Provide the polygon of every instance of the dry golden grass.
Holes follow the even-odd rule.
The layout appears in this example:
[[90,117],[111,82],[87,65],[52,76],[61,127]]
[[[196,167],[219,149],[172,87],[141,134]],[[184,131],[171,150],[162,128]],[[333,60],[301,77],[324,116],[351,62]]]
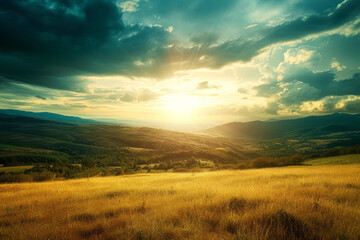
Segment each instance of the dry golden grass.
[[360,239],[360,165],[347,165],[345,166],[314,166],[232,171],[226,171],[195,173],[176,173],[148,174],[38,183],[6,184],[0,185],[0,239],[167,239],[343,239]]

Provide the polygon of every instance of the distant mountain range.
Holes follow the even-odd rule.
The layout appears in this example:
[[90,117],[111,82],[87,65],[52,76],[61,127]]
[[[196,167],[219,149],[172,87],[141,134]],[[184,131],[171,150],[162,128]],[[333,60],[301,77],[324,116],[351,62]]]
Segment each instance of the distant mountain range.
[[97,121],[88,119],[78,118],[80,117],[68,116],[63,115],[47,112],[33,112],[17,110],[7,109],[0,109],[0,113],[3,114],[19,116],[35,118],[38,119],[55,121],[69,123],[98,123]]
[[[92,120],[50,113],[36,113],[12,110],[0,110],[0,164],[6,162],[9,156],[18,156],[17,160],[23,162],[23,155],[32,155],[35,150],[30,150],[33,148],[44,152],[40,154],[45,160],[49,158],[48,153],[57,159],[57,154],[69,160],[76,159],[80,156],[100,156],[112,161],[119,159],[125,154],[135,159],[139,157],[142,162],[157,162],[162,159],[188,158],[194,156],[211,161],[232,163],[258,156],[262,154],[274,156],[291,155],[297,152],[314,152],[340,146],[353,146],[360,143],[360,114],[355,115],[343,114],[335,114],[324,116],[315,116],[298,119],[271,121],[257,121],[242,123],[231,123],[212,128],[204,131],[208,135],[200,134],[192,134],[145,127],[137,127],[121,126],[117,124],[106,124]],[[30,153],[13,153],[20,151],[18,147],[29,149]],[[244,139],[251,139],[251,141],[244,141]]]
[[256,121],[241,123],[243,122],[234,122],[218,126],[208,129],[202,132],[209,135],[236,138],[263,139],[288,138],[334,138],[348,136],[360,138],[360,114],[354,114],[335,113],[330,115],[316,116],[311,116],[297,119],[272,121]]
[[105,163],[124,166],[137,164],[154,163],[161,161],[172,161],[178,159],[186,160],[194,157],[212,162],[233,163],[254,158],[259,155],[256,151],[255,144],[248,144],[243,141],[223,138],[216,138],[201,134],[192,134],[145,127],[135,127],[121,126],[117,124],[89,124],[69,123],[67,117],[65,122],[58,121],[60,116],[56,116],[57,121],[10,114],[0,113],[0,164],[29,164],[43,162],[51,163],[60,160],[64,162],[80,163],[83,158]]
[[[318,116],[311,116],[297,119],[277,120],[242,122],[233,122],[211,128],[200,132],[213,136],[217,136],[231,138],[263,140],[267,140],[280,138],[291,139],[344,139],[346,138],[357,141],[360,137],[360,114],[354,114],[334,113],[334,114]],[[8,109],[0,109],[0,118],[15,116],[12,121],[30,122],[45,121],[54,121],[62,123],[81,124],[93,124],[112,123],[118,125],[120,122],[100,121],[46,112],[33,112]],[[130,122],[125,125],[131,125]],[[20,118],[25,117],[25,119]]]

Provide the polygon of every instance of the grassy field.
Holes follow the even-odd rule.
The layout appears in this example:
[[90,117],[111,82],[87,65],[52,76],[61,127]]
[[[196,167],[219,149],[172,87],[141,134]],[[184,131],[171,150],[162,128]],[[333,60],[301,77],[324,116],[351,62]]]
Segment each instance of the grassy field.
[[309,166],[233,171],[220,171],[197,173],[179,173],[145,174],[38,183],[6,184],[0,185],[0,239],[162,239],[328,239],[360,239],[360,165],[343,165],[341,166]]
[[311,165],[315,166],[320,165],[336,165],[349,164],[353,164],[355,163],[360,164],[360,154],[353,154],[349,155],[344,155],[331,157],[323,158],[319,158],[304,162],[305,165]]

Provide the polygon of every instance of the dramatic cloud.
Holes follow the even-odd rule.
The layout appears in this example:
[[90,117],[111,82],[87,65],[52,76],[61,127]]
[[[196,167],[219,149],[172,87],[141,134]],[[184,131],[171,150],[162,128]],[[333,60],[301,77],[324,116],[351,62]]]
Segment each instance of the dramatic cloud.
[[[113,1],[99,0],[77,1],[73,0],[53,2],[44,1],[6,0],[0,2],[0,31],[2,36],[0,40],[0,72],[4,79],[8,79],[55,88],[79,91],[87,91],[82,87],[86,83],[78,76],[95,74],[100,75],[116,74],[132,76],[140,75],[159,76],[166,73],[154,69],[159,66],[159,59],[164,58],[165,51],[167,44],[168,32],[160,27],[134,25],[125,27],[120,10]],[[139,72],[139,64],[143,65]]]
[[166,103],[168,95],[174,94],[196,100],[199,114],[213,116],[224,114],[232,120],[258,118],[266,119],[270,115],[280,115],[340,112],[356,113],[359,109],[360,85],[360,0],[298,0],[294,1],[278,0],[229,0],[221,2],[217,0],[183,0],[179,1],[155,0],[1,0],[0,6],[0,104],[2,108],[9,107],[42,111],[54,109],[72,114],[71,109],[76,109],[75,115],[83,110],[88,114],[102,115],[107,108],[107,116],[112,116],[114,112],[140,118],[146,113],[158,118],[161,111],[165,112],[172,108]]
[[[300,39],[307,36],[334,29],[356,18],[360,11],[360,2],[355,0],[345,1],[332,12],[328,14],[308,16],[285,22],[275,27],[269,27],[261,31],[262,37],[257,39],[251,39],[241,38],[217,44],[218,36],[214,33],[206,33],[192,37],[191,41],[196,45],[190,48],[176,47],[171,39],[171,33],[161,26],[155,25],[124,25],[121,8],[116,5],[114,1],[107,0],[67,1],[51,2],[45,1],[5,0],[0,2],[0,31],[3,36],[0,40],[0,72],[4,78],[54,88],[78,91],[86,91],[86,81],[80,76],[93,75],[112,75],[139,76],[163,78],[171,75],[173,71],[184,69],[191,69],[204,67],[211,68],[218,68],[233,62],[250,60],[268,46],[279,43]],[[222,14],[234,5],[237,1],[227,1],[221,4],[216,1],[205,1],[189,2],[186,14],[204,20],[215,17]],[[180,9],[184,2],[157,1],[139,2],[139,8],[164,16],[173,14]]]
[[285,22],[277,26],[265,29],[263,32],[263,37],[257,40],[255,39],[248,40],[240,39],[229,41],[215,47],[207,49],[203,52],[208,52],[210,59],[207,63],[214,68],[223,66],[232,62],[241,61],[248,61],[261,52],[261,50],[274,44],[297,40],[314,34],[318,34],[335,29],[350,21],[352,21],[358,18],[360,13],[360,2],[356,0],[346,0],[332,12],[328,14],[308,16]]
[[258,96],[277,98],[278,103],[284,104],[285,106],[300,105],[306,101],[315,101],[320,100],[328,96],[337,96],[360,95],[360,73],[355,74],[352,78],[337,81],[334,74],[330,72],[320,72],[316,73],[312,72],[307,69],[298,69],[298,71],[290,73],[284,76],[283,80],[279,82],[274,82],[257,86],[253,88],[257,90]]
[[355,99],[357,100],[349,101],[345,102],[344,106],[340,109],[341,112],[354,113],[358,114],[360,111],[360,99]]

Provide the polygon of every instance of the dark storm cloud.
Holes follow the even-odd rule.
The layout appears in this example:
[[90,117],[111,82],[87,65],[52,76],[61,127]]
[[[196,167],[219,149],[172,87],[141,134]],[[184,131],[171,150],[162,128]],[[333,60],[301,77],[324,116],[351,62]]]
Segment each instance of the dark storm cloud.
[[337,108],[336,110],[336,104],[341,100],[342,100],[343,97],[337,96],[333,96],[325,98],[323,104],[323,108],[324,112],[336,112]]
[[343,95],[360,95],[360,73],[356,73],[352,78],[346,80],[338,81],[334,81],[330,84],[330,88],[329,91],[330,95],[340,96]]
[[75,51],[79,52],[88,51],[90,47],[95,47],[125,28],[121,20],[121,14],[110,1],[59,1],[50,2],[48,1],[4,0],[0,2],[1,12],[1,32],[6,36],[0,39],[0,49],[4,52],[41,53],[49,55],[49,51],[57,57],[71,54],[70,51]]
[[360,113],[360,101],[358,98],[357,100],[349,101],[347,101],[344,105],[341,110],[344,112],[351,113],[358,113],[356,114]]
[[35,88],[30,85],[16,82],[12,81],[7,81],[1,80],[1,76],[0,78],[0,95],[1,101],[4,99],[8,98],[17,97],[21,97],[21,99],[27,99],[35,97],[40,98],[37,96],[41,96],[43,98],[51,98],[52,95],[51,95],[47,89],[41,88]]
[[254,57],[261,53],[265,48],[275,44],[301,39],[310,35],[318,34],[335,29],[358,18],[360,13],[360,1],[356,0],[349,0],[344,2],[331,13],[325,13],[318,15],[312,15],[285,22],[274,27],[268,27],[262,30],[258,34],[260,37],[249,39],[244,36],[238,39],[226,41],[216,45],[218,38],[208,34],[199,35],[192,39],[196,46],[186,49],[171,49],[175,52],[178,51],[177,55],[182,57],[179,62],[183,61],[190,62],[191,66],[185,65],[189,68],[195,68],[206,67],[216,69],[235,62],[241,61],[245,62],[249,61]]
[[[301,0],[303,1],[298,1],[290,7],[290,9],[294,9],[298,11],[301,10],[309,10],[318,13],[323,13],[328,10],[335,8],[337,5],[344,1],[345,0],[315,0],[317,1],[311,0]],[[290,2],[287,0],[259,0],[257,5],[263,5],[271,7],[275,5],[276,6],[281,6]]]
[[291,83],[292,82],[299,81],[307,84],[314,88],[321,89],[327,88],[329,86],[333,83],[335,78],[335,74],[329,71],[321,72],[317,72],[315,73],[305,68],[290,67],[287,69],[287,73],[288,72],[282,80],[282,82],[287,82]]
[[225,13],[230,9],[236,4],[237,4],[238,0],[228,0],[219,2],[218,0],[196,0],[198,1],[190,0],[175,1],[163,0],[157,0],[155,1],[141,1],[139,5],[139,13],[148,15],[146,14],[150,13],[158,16],[167,17],[177,15],[177,16],[181,15],[185,18],[200,21],[207,21],[214,18],[219,16]]
[[360,73],[354,74],[352,78],[341,80],[335,80],[335,74],[329,71],[323,72],[318,72],[314,73],[306,69],[302,69],[297,73],[293,73],[283,79],[284,82],[294,83],[295,82],[301,82],[306,84],[312,88],[316,89],[319,91],[318,95],[311,96],[312,100],[317,100],[326,96],[335,96],[356,95],[360,95]]
[[[218,33],[199,34],[191,39],[193,45],[188,48],[184,48],[173,39],[172,34],[160,26],[152,25],[147,25],[143,23],[128,25],[124,24],[122,14],[115,1],[107,0],[89,0],[79,1],[75,0],[57,1],[29,0],[1,0],[0,5],[0,69],[1,81],[15,81],[38,85],[52,88],[86,92],[87,81],[79,76],[94,75],[115,75],[151,77],[160,79],[169,77],[175,70],[203,68],[218,68],[234,62],[250,60],[268,46],[278,43],[295,40],[311,35],[334,29],[358,17],[360,10],[360,0],[348,0],[330,14],[314,15],[289,21],[274,27],[269,27],[258,34],[262,36],[252,40],[245,37],[218,43]],[[223,1],[220,5],[218,0],[180,1],[156,0],[158,1],[140,1],[138,17],[142,14],[160,15],[164,17],[184,16],[191,21],[197,21],[209,23],[220,21],[226,12],[234,7],[239,2],[235,0]]]
[[[315,46],[319,46],[319,54],[321,54],[322,58],[326,60],[330,60],[335,57],[341,64],[345,65],[349,69],[356,69],[359,67],[360,59],[360,48],[359,35],[349,36],[348,37],[340,35],[334,36],[328,36],[311,42],[311,44]],[[359,26],[358,30],[359,32],[360,28]]]
[[[74,0],[60,1],[53,1],[1,0],[0,5],[0,31],[1,35],[0,42],[0,73],[3,77],[1,81],[14,80],[54,88],[79,91],[87,91],[84,87],[85,82],[75,76],[81,75],[104,74],[140,75],[157,76],[163,73],[154,70],[163,56],[167,40],[168,33],[159,27],[143,26],[137,25],[125,26],[122,20],[122,15],[114,1],[96,0],[78,1]],[[135,61],[145,62],[141,72]]]
[[[277,95],[279,96],[278,102],[288,106],[293,105],[300,105],[305,101],[316,101],[324,98],[328,96],[342,96],[355,95],[360,96],[360,73],[354,74],[353,77],[348,79],[337,81],[334,74],[328,71],[316,73],[312,72],[307,69],[300,69],[296,72],[292,72],[284,77],[281,82],[274,82],[254,87],[257,91],[259,96],[269,97]],[[336,100],[331,99],[334,101],[328,101],[328,108],[330,108],[332,103]]]
[[323,99],[322,109],[314,109],[314,112],[331,113],[337,112],[346,113],[352,113],[359,114],[360,112],[360,99],[354,98],[355,97],[340,96],[337,96],[333,97],[327,97]]
[[267,29],[262,32],[263,37],[257,40],[237,39],[238,40],[229,41],[212,48],[204,49],[204,54],[209,56],[208,64],[214,68],[221,67],[227,64],[238,61],[248,61],[260,53],[262,49],[274,44],[300,39],[313,34],[317,34],[337,28],[359,17],[360,11],[360,1],[356,0],[349,0],[344,2],[330,14],[317,15],[313,15],[296,19]]
[[297,19],[293,21],[287,22],[268,30],[268,34],[260,42],[264,44],[271,44],[281,42],[295,40],[307,36],[311,34],[322,33],[320,32],[331,30],[340,26],[354,19],[359,16],[360,10],[360,2],[357,0],[347,0],[333,12],[331,14],[323,15],[315,15]]

